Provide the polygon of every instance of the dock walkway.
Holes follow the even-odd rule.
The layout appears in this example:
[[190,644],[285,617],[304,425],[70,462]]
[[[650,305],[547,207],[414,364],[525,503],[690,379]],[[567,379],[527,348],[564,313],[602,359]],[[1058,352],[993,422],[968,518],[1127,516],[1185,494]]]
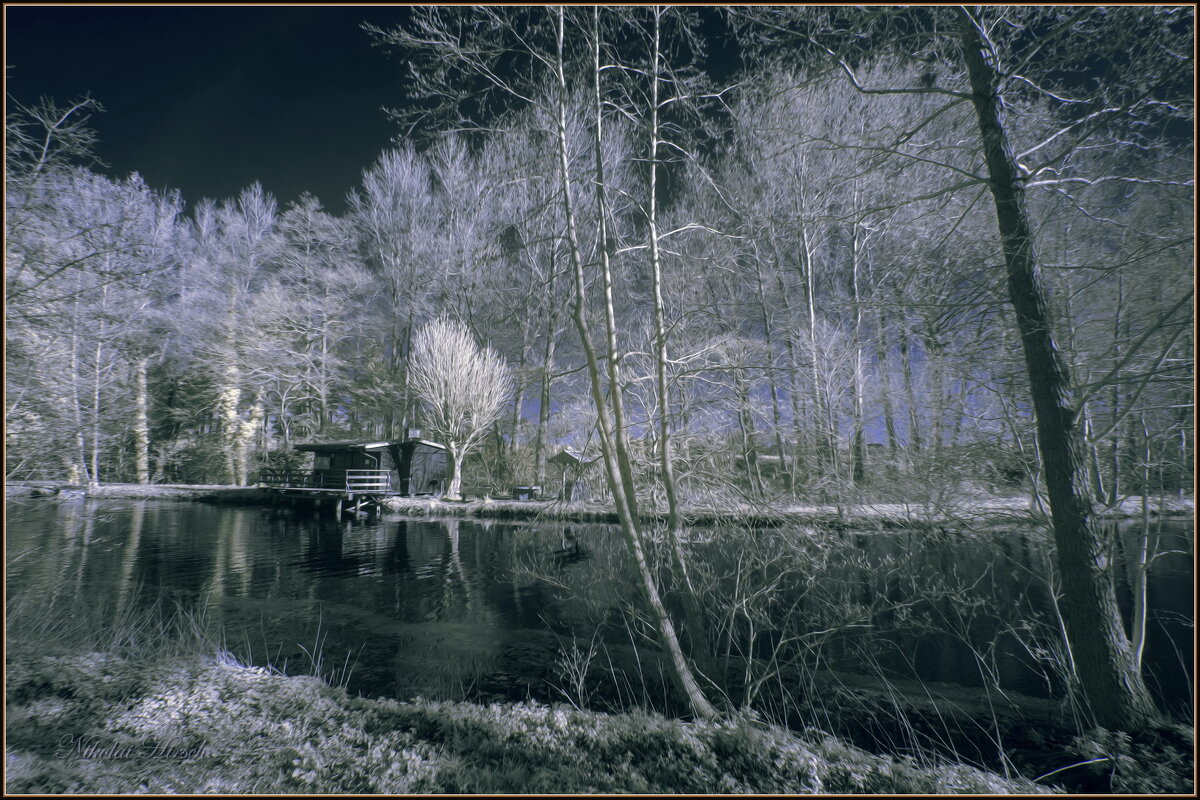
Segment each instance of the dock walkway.
[[393,485],[391,472],[387,470],[354,469],[348,470],[267,470],[260,472],[259,485],[268,491],[275,493],[280,500],[313,502],[319,507],[328,506],[337,518],[345,511],[356,514],[364,510],[378,511],[387,497],[399,495],[400,491]]

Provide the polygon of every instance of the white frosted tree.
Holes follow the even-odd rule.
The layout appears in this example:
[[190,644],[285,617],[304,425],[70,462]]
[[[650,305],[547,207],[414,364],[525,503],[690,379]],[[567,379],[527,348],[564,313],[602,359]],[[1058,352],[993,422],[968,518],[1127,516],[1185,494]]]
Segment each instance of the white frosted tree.
[[490,427],[500,419],[512,390],[512,382],[507,363],[489,347],[480,347],[465,326],[442,316],[428,324],[414,336],[409,386],[421,403],[423,424],[430,438],[445,446],[449,455],[451,472],[446,494],[451,498],[461,497],[462,467],[465,456],[484,440]]

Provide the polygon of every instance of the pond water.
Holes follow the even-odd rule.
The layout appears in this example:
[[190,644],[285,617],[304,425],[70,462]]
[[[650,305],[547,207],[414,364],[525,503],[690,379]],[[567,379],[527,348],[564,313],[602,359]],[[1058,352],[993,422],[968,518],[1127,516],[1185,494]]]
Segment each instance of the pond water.
[[[206,617],[238,659],[302,674],[316,672],[361,694],[475,700],[588,700],[599,707],[657,703],[664,694],[661,664],[639,633],[636,585],[627,571],[622,537],[610,526],[394,518],[342,522],[290,510],[131,500],[13,501],[6,506],[8,606],[25,599],[42,609],[88,606],[113,615],[163,604]],[[777,581],[778,607],[819,635],[829,616],[831,598],[841,597],[853,626],[824,642],[819,661],[850,672],[863,670],[862,650],[853,648],[855,629],[870,629],[875,639],[871,669],[976,687],[993,678],[1005,689],[1043,696],[1060,690],[1048,676],[1027,619],[1050,619],[1045,566],[1049,563],[1046,545],[1017,534],[999,534],[985,542],[944,537],[928,542],[929,532],[751,534],[784,542],[809,537],[808,569],[769,574],[769,565],[746,566],[743,547],[725,547],[699,530],[697,552],[710,563],[714,584],[736,593],[750,575]],[[1152,563],[1147,664],[1153,689],[1164,703],[1181,713],[1191,707],[1192,633],[1192,521],[1170,520],[1159,529],[1152,545],[1163,554]],[[724,652],[767,658],[799,652],[780,626],[730,625]],[[935,602],[915,602],[924,593],[941,598]]]

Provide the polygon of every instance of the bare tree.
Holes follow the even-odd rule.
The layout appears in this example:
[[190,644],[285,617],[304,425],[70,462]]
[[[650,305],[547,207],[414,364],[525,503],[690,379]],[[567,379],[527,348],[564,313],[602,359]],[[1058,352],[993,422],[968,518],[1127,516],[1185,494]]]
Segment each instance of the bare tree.
[[1125,728],[1140,726],[1156,712],[1122,626],[1114,592],[1093,520],[1079,453],[1080,423],[1070,400],[1070,376],[1054,341],[1047,313],[1047,296],[1039,276],[1038,257],[1019,167],[1009,141],[994,50],[986,43],[980,20],[965,10],[960,21],[963,57],[967,67],[1004,254],[1010,299],[1016,312],[1036,416],[1038,440],[1049,497],[1059,565],[1065,587],[1067,632],[1084,694],[1100,724]]
[[[557,151],[559,196],[574,298],[569,311],[582,348],[606,474],[626,543],[638,569],[663,649],[670,655],[673,678],[697,715],[711,718],[716,712],[691,673],[647,557],[641,519],[638,514],[620,367],[623,354],[618,344],[612,256],[615,249],[609,164],[605,158],[606,139],[604,126],[600,23],[597,9],[585,9],[577,14],[562,7],[553,9],[452,11],[433,8],[414,15],[410,28],[385,31],[365,26],[387,44],[400,47],[411,54],[433,57],[418,77],[418,90],[448,125],[462,125],[463,104],[468,97],[477,108],[526,107],[543,113],[551,126]],[[588,258],[580,216],[586,212],[576,196],[590,189],[595,205],[595,258]],[[588,288],[593,282],[584,271],[597,262],[596,290],[600,297],[601,335],[594,334],[589,318]],[[585,130],[593,163],[592,179],[588,181],[584,153],[574,147],[574,130]],[[588,46],[568,47],[568,22],[574,24]],[[572,98],[586,92],[587,104],[575,123]],[[521,68],[496,69],[501,59],[522,61]],[[427,117],[415,121],[428,128]],[[470,15],[468,25],[459,15]]]
[[429,164],[410,146],[384,152],[363,174],[361,189],[349,197],[350,213],[367,265],[380,285],[379,303],[386,318],[382,344],[384,360],[382,384],[393,387],[402,397],[401,403],[389,403],[384,428],[385,435],[392,436],[411,423],[408,414],[412,396],[407,387],[407,368],[412,332],[411,320],[430,317],[430,296],[437,283],[428,279],[437,264],[438,256],[433,245],[436,240],[437,218]]
[[450,481],[446,494],[453,499],[461,496],[462,466],[464,457],[485,438],[491,426],[500,419],[512,389],[512,380],[505,362],[489,347],[480,348],[462,323],[442,317],[428,324],[414,336],[409,381],[410,388],[423,405],[423,424],[433,438],[447,448],[451,463]]
[[7,194],[6,283],[8,322],[6,326],[7,415],[11,468],[21,472],[24,460],[22,440],[44,451],[47,439],[64,438],[57,451],[70,454],[66,474],[87,483],[98,482],[102,463],[108,481],[122,473],[108,456],[135,455],[137,479],[148,480],[147,392],[143,362],[156,350],[152,308],[159,300],[180,200],[153,192],[137,175],[118,181],[50,160],[37,181],[26,181],[10,162],[12,184]]
[[[1129,650],[1088,493],[1087,464],[1079,457],[1087,428],[1078,388],[1058,347],[1064,326],[1053,318],[1052,293],[1041,275],[1046,265],[1038,252],[1041,226],[1050,220],[1028,208],[1026,194],[1032,189],[1063,194],[1099,184],[1185,186],[1177,176],[1145,174],[1154,157],[1170,149],[1173,128],[1190,122],[1190,17],[1170,10],[1045,9],[952,11],[942,14],[893,9],[854,12],[854,37],[846,37],[843,11],[771,12],[759,20],[761,30],[788,34],[774,41],[828,56],[827,67],[842,74],[858,92],[870,97],[921,96],[938,99],[937,107],[875,150],[942,169],[943,185],[926,187],[912,202],[982,188],[991,192],[1010,305],[1019,331],[1037,434],[1036,440],[1051,513],[1065,597],[1066,631],[1079,684],[1099,725],[1133,731],[1154,720],[1154,706]],[[965,165],[957,155],[911,151],[911,145],[933,119],[968,107],[975,112],[973,139],[979,148]],[[889,53],[922,70],[917,80],[881,81],[865,77],[865,65]],[[1080,153],[1103,150],[1125,155],[1120,171],[1096,174]],[[1087,75],[1092,89],[1063,75]],[[1107,219],[1113,232],[1126,226]]]

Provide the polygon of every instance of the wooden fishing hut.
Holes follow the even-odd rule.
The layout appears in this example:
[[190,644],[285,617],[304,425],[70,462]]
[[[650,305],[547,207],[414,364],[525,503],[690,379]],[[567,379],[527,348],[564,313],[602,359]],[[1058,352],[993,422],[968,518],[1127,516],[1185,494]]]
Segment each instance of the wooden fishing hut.
[[444,490],[449,471],[448,453],[442,445],[420,438],[418,431],[410,431],[410,436],[399,440],[346,441],[297,444],[294,449],[299,452],[313,454],[313,468],[304,470],[263,470],[259,477],[262,486],[292,500],[309,499],[318,504],[330,503],[339,515],[343,507],[358,512],[364,508],[378,508],[387,496],[440,495]]
[[573,448],[564,448],[555,455],[547,460],[547,463],[559,466],[561,473],[559,499],[569,502],[584,502],[590,499],[588,490],[583,479],[586,472],[599,461],[599,456],[584,453]]

